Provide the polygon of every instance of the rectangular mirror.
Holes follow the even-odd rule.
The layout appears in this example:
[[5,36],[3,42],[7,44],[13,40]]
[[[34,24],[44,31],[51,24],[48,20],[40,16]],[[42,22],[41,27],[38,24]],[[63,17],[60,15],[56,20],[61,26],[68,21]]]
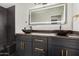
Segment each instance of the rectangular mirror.
[[64,3],[60,4],[46,5],[41,7],[33,8],[29,9],[30,13],[29,12],[30,18],[29,16],[30,20],[30,24],[61,24],[59,23],[64,24],[66,23],[66,4],[62,4]]

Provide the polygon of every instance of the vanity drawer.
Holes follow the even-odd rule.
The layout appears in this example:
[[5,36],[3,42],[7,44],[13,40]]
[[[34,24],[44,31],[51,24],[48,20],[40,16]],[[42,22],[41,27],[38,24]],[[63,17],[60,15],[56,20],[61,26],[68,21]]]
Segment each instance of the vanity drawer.
[[33,55],[38,56],[43,56],[47,55],[47,51],[45,49],[41,48],[34,48],[33,51]]
[[33,48],[38,48],[47,49],[47,44],[41,43],[43,44],[39,43],[33,43]]
[[39,43],[47,43],[47,37],[37,36],[32,36],[33,42],[36,43],[36,42]]
[[38,56],[42,56],[47,55],[47,37],[38,36],[34,36],[32,37],[33,41],[33,55]]
[[45,37],[33,37],[33,47],[36,48],[47,48],[47,38]]

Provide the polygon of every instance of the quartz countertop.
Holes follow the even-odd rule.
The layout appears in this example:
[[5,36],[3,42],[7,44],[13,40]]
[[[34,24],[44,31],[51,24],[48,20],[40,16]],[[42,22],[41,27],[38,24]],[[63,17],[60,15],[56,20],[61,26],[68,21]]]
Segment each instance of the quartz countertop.
[[58,35],[55,33],[26,33],[28,34],[22,33],[18,33],[16,34],[27,35],[40,36],[48,36],[55,37],[68,38],[79,38],[79,35],[73,34],[69,34],[66,36],[62,36]]

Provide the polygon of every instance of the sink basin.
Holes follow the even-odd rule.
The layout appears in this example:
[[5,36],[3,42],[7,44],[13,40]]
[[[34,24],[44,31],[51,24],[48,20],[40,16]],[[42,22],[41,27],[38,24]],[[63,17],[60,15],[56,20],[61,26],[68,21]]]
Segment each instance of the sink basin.
[[33,31],[31,30],[27,30],[23,29],[21,30],[25,33],[31,33]]
[[73,31],[69,31],[59,30],[57,33],[58,36],[67,36],[67,34],[71,34],[72,32]]

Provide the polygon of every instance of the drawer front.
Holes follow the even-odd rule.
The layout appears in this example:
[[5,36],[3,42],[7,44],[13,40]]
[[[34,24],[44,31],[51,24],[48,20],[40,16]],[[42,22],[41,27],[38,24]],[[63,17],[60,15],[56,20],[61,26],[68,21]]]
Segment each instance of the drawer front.
[[44,50],[46,49],[38,48],[34,48],[33,51],[33,55],[38,56],[43,56],[47,55],[47,51]]
[[43,43],[47,43],[47,37],[36,36],[32,36],[33,42]]
[[33,48],[42,48],[47,49],[47,38],[45,37],[33,37]]
[[34,36],[33,38],[32,36],[33,42],[33,55],[38,56],[42,56],[47,55],[47,38],[46,37]]

